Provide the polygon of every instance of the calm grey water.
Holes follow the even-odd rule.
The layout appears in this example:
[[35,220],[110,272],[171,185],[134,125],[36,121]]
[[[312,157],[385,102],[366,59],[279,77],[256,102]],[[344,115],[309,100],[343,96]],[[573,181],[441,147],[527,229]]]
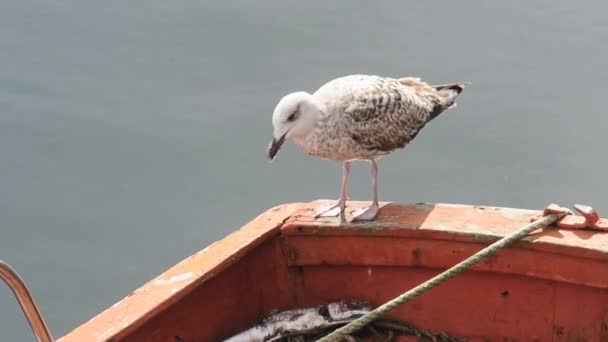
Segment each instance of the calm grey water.
[[[380,190],[382,199],[403,202],[441,202],[539,208],[550,202],[591,204],[608,215],[606,192],[606,91],[608,83],[608,2],[579,4],[571,1],[440,2],[297,2],[115,1],[0,1],[0,258],[14,265],[30,285],[55,335],[60,337],[178,261],[231,232],[267,208],[283,202],[336,197],[341,170],[338,164],[310,159],[290,144],[272,165],[265,160],[265,149],[271,136],[270,115],[277,100],[288,91],[313,90],[331,78],[352,73],[371,73],[390,76],[420,76],[432,82],[473,81],[459,99],[459,105],[426,127],[410,147],[380,162]],[[7,287],[0,285],[0,341],[34,340]],[[351,194],[354,199],[368,199],[370,191],[368,164],[355,165]]]

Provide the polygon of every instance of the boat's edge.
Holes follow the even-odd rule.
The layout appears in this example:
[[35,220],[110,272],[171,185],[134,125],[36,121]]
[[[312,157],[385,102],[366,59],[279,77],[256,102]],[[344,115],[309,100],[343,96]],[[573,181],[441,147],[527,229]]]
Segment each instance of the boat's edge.
[[[60,341],[66,342],[77,341],[96,341],[119,340],[134,331],[156,314],[162,311],[228,267],[235,264],[242,257],[264,242],[280,234],[293,237],[314,234],[319,227],[324,231],[319,235],[330,234],[344,235],[355,234],[362,235],[345,226],[337,225],[335,220],[315,221],[309,215],[311,208],[318,205],[319,201],[304,204],[300,203],[284,204],[268,210],[232,234],[185,259],[157,277],[153,279],[120,301],[63,337]],[[465,212],[491,210],[501,211],[506,214],[504,220],[513,220],[516,226],[540,211],[531,210],[447,204],[423,204],[403,205],[383,202],[384,206],[392,204],[393,209],[411,207],[430,212],[442,208]],[[412,234],[412,231],[402,232],[395,230],[380,231],[372,227],[390,223],[391,219],[399,221],[406,226],[413,223],[411,217],[405,212],[396,212],[397,216],[390,217],[391,205],[384,212],[390,214],[376,223],[372,223],[365,234],[374,233],[388,237],[394,234]],[[564,245],[555,239],[534,244],[542,250],[546,244]],[[438,227],[433,233],[446,234],[454,234],[453,227],[444,228]],[[603,253],[608,257],[608,243],[601,242]],[[467,231],[462,233],[475,239],[478,232]],[[582,246],[581,250],[596,253],[591,246]],[[360,207],[365,202],[349,202],[349,206]],[[489,243],[493,239],[493,235],[482,240],[477,242]],[[608,238],[607,234],[601,237],[602,242]],[[490,230],[489,235],[497,233]],[[452,219],[447,218],[446,225]],[[505,235],[500,233],[495,236]]]
[[[505,236],[514,230],[530,222],[532,218],[540,214],[540,210],[521,209],[517,208],[443,203],[427,203],[403,204],[388,202],[380,203],[385,216],[374,222],[350,224],[337,224],[329,220],[312,219],[308,211],[316,205],[321,204],[326,200],[319,200],[310,205],[301,207],[282,227],[282,234],[293,235],[337,235],[341,236],[352,235],[365,235],[361,232],[373,232],[374,236],[386,237],[431,238],[436,241],[442,239],[453,241],[491,243]],[[522,239],[520,245],[548,252],[578,257],[601,258],[608,258],[608,234],[596,231],[553,228],[541,231],[537,231]],[[351,202],[352,211],[364,205],[367,202]]]
[[[327,265],[364,267],[387,266],[412,268],[417,267],[440,270],[446,269],[499,239],[528,224],[540,211],[523,209],[449,204],[409,204],[383,203],[382,213],[375,222],[337,225],[333,220],[311,219],[310,210],[312,206],[304,207],[282,226],[281,230],[289,265],[294,267]],[[505,257],[477,264],[472,270],[517,276],[523,276],[603,289],[608,289],[608,279],[603,275],[608,259],[608,233],[596,232],[588,230],[571,230],[553,227],[537,231],[499,253]],[[356,202],[351,204],[352,209],[366,204]]]
[[73,342],[90,341],[93,337],[98,341],[105,341],[119,339],[135,330],[151,317],[182,298],[195,289],[201,284],[235,263],[246,254],[265,241],[279,234],[281,225],[300,207],[302,203],[290,203],[273,207],[260,215],[223,239],[215,242],[196,253],[188,257],[137,289],[127,296],[58,340],[62,342]]

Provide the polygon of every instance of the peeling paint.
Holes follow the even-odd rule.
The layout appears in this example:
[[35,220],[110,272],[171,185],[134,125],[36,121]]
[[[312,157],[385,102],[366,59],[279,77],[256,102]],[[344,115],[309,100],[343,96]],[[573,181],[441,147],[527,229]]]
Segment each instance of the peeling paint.
[[115,308],[121,305],[122,305],[124,299],[112,305],[112,308]]
[[209,250],[213,245],[214,244],[211,244],[195,254],[202,254],[208,252]]
[[279,205],[270,209],[269,211],[274,212],[280,211],[280,210],[284,208],[287,204],[282,204],[280,205]]
[[188,279],[194,276],[194,272],[189,272],[174,276],[168,279],[159,279],[155,281],[154,280],[154,285],[163,285],[181,281]]
[[98,333],[98,338],[102,340],[106,340],[107,337],[111,335],[114,331],[114,327],[112,325],[111,327],[107,329],[99,334]]
[[463,230],[468,232],[470,231],[472,232],[479,231],[483,230],[479,226],[478,224],[471,222],[466,222],[464,225]]
[[[298,270],[289,276],[299,280],[280,285],[285,289],[294,284],[302,287],[304,277],[316,277],[314,273],[302,272],[305,266],[315,266],[333,271],[334,267],[342,267],[340,274],[324,273],[332,282],[342,284],[345,277],[368,276],[364,281],[351,283],[347,292],[373,297],[374,301],[384,299],[384,287],[370,292],[370,280],[377,277],[393,279],[393,273],[382,266],[405,267],[413,272],[425,268],[440,269],[450,267],[477,249],[478,245],[490,243],[529,222],[529,217],[540,211],[480,206],[419,204],[415,206],[395,204],[386,208],[375,222],[338,225],[337,220],[314,220],[310,215],[315,202],[311,204],[287,207],[271,214],[262,215],[238,231],[189,257],[80,327],[66,337],[64,342],[105,341],[129,334],[136,328],[142,335],[149,336],[159,333],[161,328],[149,324],[153,316],[170,312],[165,304],[169,301],[188,308],[191,304],[185,297],[176,298],[176,294],[199,287],[211,278],[230,277],[240,278],[224,270],[230,265],[250,259],[259,244],[275,236],[273,231],[288,238],[271,242],[278,247],[272,253],[264,254],[264,258],[283,258],[278,269]],[[490,277],[511,278],[522,284],[518,292],[510,287],[511,293],[525,295],[528,287],[537,292],[533,282],[547,281],[577,285],[560,290],[564,298],[575,298],[582,289],[592,287],[589,297],[583,294],[581,302],[590,306],[603,302],[594,300],[608,285],[602,276],[608,256],[608,234],[554,229],[538,232],[523,240],[527,241],[519,251],[507,251],[497,259],[490,259],[479,265],[478,271],[470,274],[471,279]],[[268,307],[279,307],[292,298],[290,292],[283,298],[276,299],[273,295],[264,296],[269,300]],[[595,317],[585,310],[571,319],[586,324]],[[453,295],[461,299],[462,289],[471,290],[454,282]],[[563,299],[560,303],[567,303],[573,311],[580,307],[578,300]],[[322,287],[324,292],[336,290],[330,294],[338,299],[342,289],[338,287]],[[402,250],[384,248],[382,242],[390,240],[390,245],[403,246]],[[328,242],[322,249],[309,242],[313,239]],[[207,295],[193,290],[191,295],[205,300]],[[323,286],[325,279],[311,281],[312,286]],[[507,310],[505,314],[514,314],[512,322],[521,322],[515,312]],[[168,334],[174,334],[175,326],[169,320]],[[192,325],[194,331],[209,335],[208,331],[203,331]],[[547,300],[553,300],[557,293],[548,293]],[[354,248],[366,253],[348,253]],[[253,305],[260,305],[259,299],[252,298]],[[530,299],[544,298],[531,293]],[[523,297],[511,296],[511,300],[519,300]],[[434,242],[443,249],[433,249]],[[482,298],[480,308],[488,302]],[[574,324],[569,320],[563,320],[564,324]],[[443,298],[437,305],[444,305]],[[368,203],[359,203],[355,206],[362,206]],[[505,290],[501,286],[497,294]],[[216,315],[211,309],[209,315]],[[336,248],[326,248],[327,244]]]
[[532,215],[540,213],[530,210],[523,209],[505,208],[499,208],[500,209],[499,211],[502,216],[508,219],[513,220],[520,220],[527,221]]

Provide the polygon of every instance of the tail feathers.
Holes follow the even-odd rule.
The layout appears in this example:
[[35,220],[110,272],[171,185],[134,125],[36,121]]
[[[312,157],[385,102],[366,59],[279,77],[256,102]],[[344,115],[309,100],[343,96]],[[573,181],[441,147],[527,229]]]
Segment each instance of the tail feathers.
[[451,109],[457,107],[457,103],[455,102],[454,102],[446,108],[446,110]]
[[456,107],[455,99],[464,89],[466,85],[471,84],[467,82],[461,82],[452,84],[436,85],[432,86],[438,93],[440,98],[438,103],[436,104],[431,113],[431,120],[437,116],[444,111],[448,109]]
[[432,87],[439,91],[439,92],[448,90],[449,91],[453,91],[459,94],[463,91],[466,85],[470,85],[472,83],[468,82],[462,82],[458,83],[448,84],[439,85],[435,85]]

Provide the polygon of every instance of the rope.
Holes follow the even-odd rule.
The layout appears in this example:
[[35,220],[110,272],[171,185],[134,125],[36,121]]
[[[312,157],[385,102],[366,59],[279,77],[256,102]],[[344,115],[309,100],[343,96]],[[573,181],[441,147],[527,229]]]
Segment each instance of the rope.
[[494,254],[501,249],[521,239],[536,230],[552,224],[566,214],[550,214],[535,221],[506,236],[481,250],[458,264],[395,298],[375,309],[320,339],[316,342],[335,342],[344,341],[347,335],[354,333],[393,309],[417,297],[457,275],[461,273],[480,261]]

